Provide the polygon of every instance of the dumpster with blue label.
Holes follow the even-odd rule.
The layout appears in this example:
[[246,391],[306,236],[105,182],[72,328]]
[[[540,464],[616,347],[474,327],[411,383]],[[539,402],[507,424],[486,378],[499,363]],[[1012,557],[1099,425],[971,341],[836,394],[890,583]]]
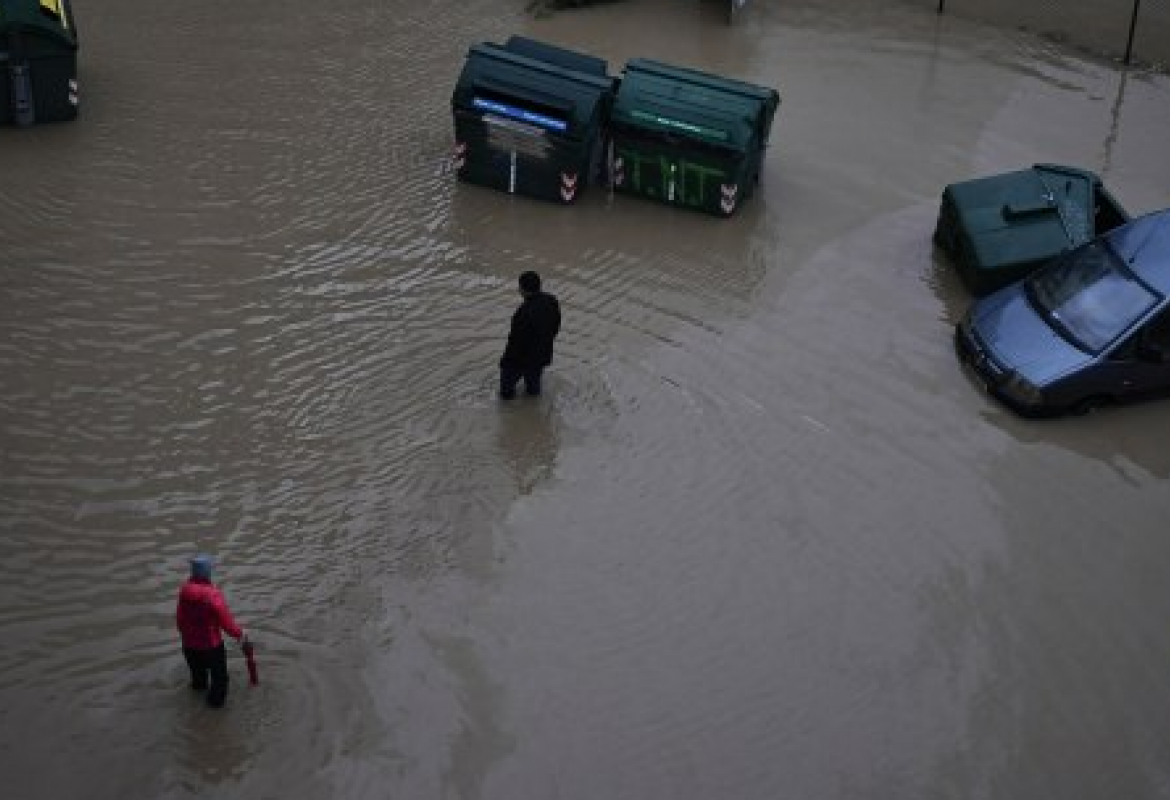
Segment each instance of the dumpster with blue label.
[[503,191],[566,204],[574,202],[601,173],[606,124],[616,85],[604,60],[515,35],[503,45],[485,43],[472,46],[452,96],[455,134],[454,168],[460,179]]
[[611,185],[618,191],[729,217],[750,197],[757,185],[773,121],[780,99],[777,90],[647,59],[633,59],[624,70],[610,122],[612,142],[609,164]]
[[951,184],[945,186],[933,240],[951,258],[962,281],[973,294],[984,295],[1024,277],[1049,259],[1129,221],[1129,215],[1094,173],[1073,167],[1051,164],[1037,164],[1030,168]]
[[38,122],[73,120],[78,114],[77,56],[78,42],[75,24],[69,0],[0,0],[0,124],[31,125]]

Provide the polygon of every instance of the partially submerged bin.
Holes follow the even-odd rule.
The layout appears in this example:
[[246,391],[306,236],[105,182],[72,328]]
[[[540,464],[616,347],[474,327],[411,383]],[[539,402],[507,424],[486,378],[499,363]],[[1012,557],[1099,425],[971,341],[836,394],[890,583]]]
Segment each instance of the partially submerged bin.
[[69,0],[0,0],[0,124],[30,125],[34,123],[70,120],[77,116],[78,106],[76,54],[78,47],[77,33]]
[[612,153],[610,159],[610,181],[616,190],[729,217],[750,196],[756,187],[773,120],[781,99],[777,90],[647,59],[633,59],[624,70],[611,117]]
[[944,189],[933,241],[951,258],[962,281],[973,294],[984,295],[1021,278],[1051,258],[1129,221],[1129,215],[1094,173],[1073,167],[1051,164],[1036,164],[1031,168],[947,185]]
[[600,172],[606,121],[613,99],[615,80],[609,76],[606,61],[524,37],[512,36],[504,46],[486,42],[471,47],[452,96],[456,145],[454,165],[460,179],[504,191],[567,204],[573,202]]

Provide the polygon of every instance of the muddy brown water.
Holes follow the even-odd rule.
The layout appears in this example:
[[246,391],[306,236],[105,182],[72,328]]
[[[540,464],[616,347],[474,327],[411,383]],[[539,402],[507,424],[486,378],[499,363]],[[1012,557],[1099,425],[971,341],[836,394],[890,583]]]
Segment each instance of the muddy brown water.
[[[1020,421],[980,394],[957,368],[948,336],[969,300],[929,242],[944,184],[1048,160],[1094,168],[1133,213],[1170,206],[1170,81],[1082,56],[1052,42],[899,3],[756,3],[729,29],[712,4],[639,0],[534,19],[506,0],[156,4],[79,4],[83,117],[72,124],[0,133],[0,767],[7,798],[509,798],[819,798],[1170,798],[1170,406],[1156,403],[1048,425]],[[517,32],[586,50],[612,63],[648,55],[774,86],[783,95],[759,195],[727,222],[595,190],[567,209],[456,185],[444,168],[450,142],[449,94],[468,44]],[[171,618],[188,553],[214,551],[226,596],[257,642],[262,684],[250,690],[237,652],[228,710],[208,713],[187,691]],[[516,275],[537,268],[564,304],[566,324],[545,398],[500,405],[492,393]]]

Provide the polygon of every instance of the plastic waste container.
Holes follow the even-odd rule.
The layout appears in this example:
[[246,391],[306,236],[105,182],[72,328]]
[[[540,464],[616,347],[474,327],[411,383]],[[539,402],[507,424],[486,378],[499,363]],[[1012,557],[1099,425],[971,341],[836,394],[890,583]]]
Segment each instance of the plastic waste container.
[[1074,167],[1051,164],[1036,164],[1030,168],[951,184],[944,188],[933,240],[951,259],[960,278],[973,294],[984,295],[1021,278],[1051,258],[1127,222],[1130,216],[1094,173]]
[[780,99],[777,90],[646,59],[633,59],[625,66],[611,117],[612,151],[608,160],[611,184],[619,191],[724,216],[732,215],[751,194],[756,186],[774,118]]
[[507,192],[566,204],[574,202],[601,173],[607,117],[614,97],[615,83],[604,60],[524,37],[513,36],[503,45],[483,43],[471,47],[452,96],[455,136],[454,169],[460,179]]
[[70,0],[0,0],[0,124],[30,125],[39,122],[73,120],[78,112],[77,58],[78,40]]

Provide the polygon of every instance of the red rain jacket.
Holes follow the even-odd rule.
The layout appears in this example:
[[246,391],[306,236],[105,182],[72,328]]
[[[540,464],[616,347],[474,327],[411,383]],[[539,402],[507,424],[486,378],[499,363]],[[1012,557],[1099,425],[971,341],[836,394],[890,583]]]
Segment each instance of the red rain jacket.
[[183,647],[195,649],[211,649],[222,645],[221,629],[237,640],[242,636],[242,630],[235,621],[219,589],[207,579],[190,578],[182,586],[179,593],[176,614],[176,623],[181,635]]

